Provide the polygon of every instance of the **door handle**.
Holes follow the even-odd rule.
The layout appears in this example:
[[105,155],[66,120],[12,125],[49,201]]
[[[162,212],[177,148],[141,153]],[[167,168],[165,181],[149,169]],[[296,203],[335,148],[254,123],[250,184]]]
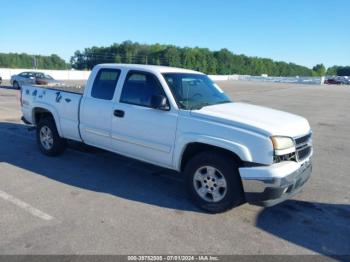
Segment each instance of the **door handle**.
[[114,110],[114,116],[122,118],[124,117],[125,113],[123,110]]

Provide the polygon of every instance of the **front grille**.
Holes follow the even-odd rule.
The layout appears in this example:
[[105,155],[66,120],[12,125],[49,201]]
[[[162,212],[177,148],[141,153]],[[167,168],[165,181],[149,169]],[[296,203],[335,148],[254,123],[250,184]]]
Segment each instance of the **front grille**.
[[296,157],[298,162],[302,161],[308,157],[309,157],[312,152],[311,137],[311,133],[309,134],[295,139],[296,147]]
[[295,139],[295,142],[297,146],[303,144],[308,143],[311,138],[311,133],[309,134]]
[[298,161],[301,161],[307,158],[311,153],[311,146],[309,146],[305,148],[298,151],[297,152],[297,157]]

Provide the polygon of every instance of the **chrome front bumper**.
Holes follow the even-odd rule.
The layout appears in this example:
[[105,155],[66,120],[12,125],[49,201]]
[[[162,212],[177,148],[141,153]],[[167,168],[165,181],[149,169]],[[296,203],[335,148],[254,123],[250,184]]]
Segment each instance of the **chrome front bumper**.
[[301,163],[293,161],[288,161],[275,164],[269,166],[247,167],[243,167],[239,169],[241,177],[246,200],[248,203],[265,206],[271,206],[279,203],[291,197],[301,190],[301,189],[310,177],[312,172],[312,167],[311,158],[309,158]]

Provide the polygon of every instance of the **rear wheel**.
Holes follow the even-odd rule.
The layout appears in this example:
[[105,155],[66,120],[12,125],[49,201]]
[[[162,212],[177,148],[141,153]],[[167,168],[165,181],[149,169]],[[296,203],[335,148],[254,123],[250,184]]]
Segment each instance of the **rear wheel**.
[[211,213],[216,213],[223,212],[239,205],[244,202],[244,193],[243,191],[237,163],[232,159],[224,154],[213,152],[204,152],[195,156],[190,160],[185,169],[186,181],[188,192],[191,198],[197,206]]
[[20,87],[20,86],[18,82],[16,81],[13,82],[13,87],[14,89],[18,89],[19,91]]
[[66,146],[66,140],[60,137],[57,130],[55,122],[52,117],[45,117],[39,121],[39,123],[37,127],[37,140],[38,146],[41,152],[49,156],[55,156],[61,154],[65,150]]

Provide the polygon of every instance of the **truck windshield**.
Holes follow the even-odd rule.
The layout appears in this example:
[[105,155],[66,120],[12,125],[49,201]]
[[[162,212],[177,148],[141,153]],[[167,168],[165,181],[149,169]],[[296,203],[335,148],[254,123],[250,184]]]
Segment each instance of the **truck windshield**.
[[224,93],[217,84],[214,83],[208,76],[199,74],[177,73],[164,73],[163,76],[165,79],[175,98],[178,105],[181,109],[190,110],[197,110],[207,106],[232,102]]

